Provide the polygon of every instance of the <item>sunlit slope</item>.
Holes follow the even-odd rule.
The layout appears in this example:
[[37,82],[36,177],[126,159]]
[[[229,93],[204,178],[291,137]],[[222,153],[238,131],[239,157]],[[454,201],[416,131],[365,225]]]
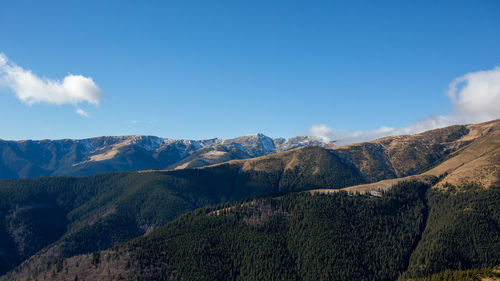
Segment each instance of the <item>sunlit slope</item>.
[[[399,178],[387,179],[375,182],[348,187],[343,190],[357,192],[374,191],[386,189],[394,184],[403,180],[407,180],[416,179],[428,182],[435,177],[439,177],[439,182],[435,183],[435,187],[442,187],[448,184],[457,186],[470,185],[478,185],[482,187],[487,188],[500,185],[500,121],[499,120],[478,124],[474,124],[465,126],[467,133],[460,138],[446,144],[440,144],[440,146],[447,147],[454,147],[455,150],[449,151],[444,157],[442,162],[433,163],[434,165],[420,167],[424,172],[414,175],[407,176]],[[454,126],[448,128],[431,131],[432,133],[455,132],[459,127]],[[367,171],[371,162],[365,158],[365,160],[360,162],[361,169]],[[411,159],[407,159],[408,163],[414,161],[412,165],[413,167],[417,162]],[[420,137],[430,133],[426,132],[415,136]],[[328,189],[324,189],[317,192],[328,192]],[[340,148],[345,150],[348,148]]]

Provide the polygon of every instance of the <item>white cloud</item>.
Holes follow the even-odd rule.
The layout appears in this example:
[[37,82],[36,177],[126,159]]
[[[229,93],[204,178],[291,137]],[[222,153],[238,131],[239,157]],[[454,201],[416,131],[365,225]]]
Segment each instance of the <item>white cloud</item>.
[[0,53],[0,85],[11,89],[19,100],[29,105],[40,103],[56,104],[57,105],[67,104],[76,105],[82,102],[97,105],[103,97],[100,89],[95,83],[92,78],[72,74],[68,75],[61,81],[38,77],[29,70],[26,70],[9,61],[7,57],[2,53]]
[[76,111],[76,113],[84,117],[89,118],[90,118],[90,115],[85,111],[79,108],[77,108]]
[[469,73],[461,77],[457,78],[451,82],[447,94],[451,100],[455,110],[454,114],[467,120],[467,122],[480,122],[495,119],[500,117],[500,68],[497,67],[491,70]]
[[448,115],[442,116],[430,116],[425,118],[405,127],[395,128],[383,126],[375,130],[367,131],[347,131],[337,130],[323,124],[315,125],[308,129],[311,135],[330,140],[336,140],[338,144],[346,144],[376,139],[382,137],[393,135],[413,134],[433,129],[457,124],[476,123],[500,118],[500,68],[497,67],[492,70],[473,72],[457,78],[450,83],[447,95],[450,99],[453,106],[453,112]]

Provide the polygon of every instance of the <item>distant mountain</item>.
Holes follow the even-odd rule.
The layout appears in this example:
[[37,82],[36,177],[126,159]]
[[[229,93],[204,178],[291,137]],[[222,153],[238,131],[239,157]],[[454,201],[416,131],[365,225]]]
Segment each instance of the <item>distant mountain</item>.
[[261,134],[255,134],[232,139],[182,140],[175,140],[150,136],[135,136],[101,137],[78,140],[69,139],[59,140],[36,140],[10,141],[0,140],[0,179],[17,178],[27,178],[43,176],[78,176],[117,171],[156,169],[191,168],[209,165],[235,159],[243,159],[261,156],[309,145],[328,147],[333,146],[332,142],[325,142],[313,137],[296,137],[288,139],[278,138],[273,139]]

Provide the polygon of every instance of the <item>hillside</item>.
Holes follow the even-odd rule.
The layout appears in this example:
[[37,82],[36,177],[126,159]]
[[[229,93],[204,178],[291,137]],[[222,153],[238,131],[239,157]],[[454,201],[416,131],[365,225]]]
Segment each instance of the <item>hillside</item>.
[[368,181],[372,182],[390,178],[399,178],[420,173],[440,163],[453,153],[457,151],[471,143],[473,139],[467,137],[471,130],[470,125],[458,125],[429,131],[414,135],[408,135],[388,137],[369,142],[354,144],[335,148],[335,151],[350,161],[358,168]]
[[[361,159],[353,162],[368,180],[373,173],[374,167],[380,167],[379,162],[373,160],[376,153],[365,152],[365,156],[356,158],[349,152],[358,150],[362,147],[366,147],[374,143],[391,141],[393,147],[408,147],[417,150],[412,143],[422,138],[426,139],[430,135],[441,135],[441,139],[448,139],[443,132],[456,132],[465,130],[466,134],[462,134],[458,140],[454,134],[455,141],[442,143],[438,142],[425,146],[429,149],[435,147],[445,147],[444,150],[430,149],[435,152],[439,152],[441,161],[424,161],[433,158],[420,157],[414,158],[395,153],[396,159],[404,159],[404,165],[415,167],[414,169],[423,173],[408,175],[402,173],[402,177],[392,178],[390,173],[387,179],[349,187],[343,190],[354,192],[366,192],[384,190],[401,181],[417,179],[426,182],[435,177],[439,177],[440,181],[433,186],[437,188],[444,188],[450,184],[455,186],[478,185],[487,188],[491,186],[500,186],[500,120],[477,124],[462,126],[455,126],[422,133],[417,135],[385,138],[368,143],[364,143],[338,148],[344,155],[348,155],[352,159]],[[391,171],[393,163],[387,160],[387,171]],[[327,189],[320,189],[314,192],[331,192]],[[400,143],[395,141],[402,138],[406,141]],[[390,148],[384,154],[391,154]],[[420,146],[419,151],[425,151]],[[446,149],[446,147],[453,147],[453,149]],[[420,159],[424,159],[423,163]]]
[[[23,267],[20,275],[6,275],[6,280],[17,280],[31,276],[31,280],[73,280],[77,276],[78,280],[89,280],[98,276],[100,280],[159,280],[336,280],[343,275],[355,280],[374,280],[395,279],[404,269],[403,264],[411,253],[411,247],[418,237],[419,229],[423,227],[423,195],[427,187],[419,184],[411,184],[400,188],[393,194],[378,198],[358,196],[352,197],[340,192],[334,196],[312,196],[305,193],[295,193],[276,198],[268,198],[248,201],[232,205],[224,205],[217,208],[204,208],[184,215],[156,231],[108,251],[63,260],[52,266],[33,262]],[[375,246],[380,250],[379,254],[365,249]],[[377,271],[377,264],[385,266],[383,271]],[[357,257],[355,261],[347,257]]]
[[118,171],[158,169],[172,169],[195,168],[216,164],[236,159],[247,159],[285,151],[299,147],[313,145],[335,150],[338,155],[358,168],[368,183],[390,178],[398,178],[420,173],[438,164],[457,151],[487,134],[489,130],[498,131],[498,121],[491,121],[491,129],[486,125],[459,125],[430,131],[414,135],[388,137],[373,141],[339,147],[335,147],[333,142],[325,142],[312,137],[297,137],[288,139],[278,138],[273,139],[261,134],[249,135],[233,139],[183,140],[176,140],[147,136],[102,137],[79,140],[68,139],[64,140],[16,141],[8,141],[0,140],[0,179],[37,177],[42,176],[79,176]]
[[254,197],[276,194],[322,186],[337,187],[347,186],[363,182],[362,178],[354,167],[343,162],[336,155],[318,147],[307,147],[251,160],[242,160],[203,168],[165,171],[114,173],[83,177],[54,177],[34,179],[0,181],[0,218],[3,222],[0,226],[0,272],[5,272],[45,247],[50,246],[44,253],[47,258],[64,257],[108,248],[119,242],[124,241],[151,231],[187,211],[207,205],[211,205]]
[[199,209],[184,215],[147,235],[120,245],[110,250],[42,263],[32,260],[6,276],[1,280],[236,280],[404,280],[427,276],[448,269],[464,269],[490,267],[500,263],[500,214],[499,209],[500,189],[467,189],[459,194],[435,189],[429,189],[429,185],[414,181],[400,183],[380,196],[353,195],[343,192],[329,194],[290,193],[279,197],[269,197]]
[[491,185],[500,186],[500,121],[493,121],[480,124],[470,125],[468,127],[471,132],[464,137],[464,141],[471,141],[470,145],[464,147],[452,154],[450,158],[446,161],[423,174],[430,175],[436,176],[441,175],[445,175],[438,186],[441,187],[447,184],[458,185],[476,183],[486,187]]
[[[201,207],[232,203],[244,199],[287,194],[303,190],[328,193],[341,189],[347,191],[376,191],[375,195],[380,195],[380,189],[386,190],[402,180],[417,179],[442,191],[428,191],[423,201],[427,205],[420,215],[439,221],[454,221],[463,214],[449,211],[456,207],[457,190],[468,191],[460,203],[471,201],[474,207],[481,202],[489,202],[492,208],[479,211],[485,214],[466,218],[489,225],[498,225],[498,178],[499,120],[475,125],[454,126],[410,136],[389,137],[371,142],[329,149],[313,146],[307,146],[255,158],[234,160],[201,168],[172,169],[163,171],[146,170],[137,172],[112,173],[83,177],[52,177],[48,178],[0,181],[0,243],[0,273],[5,273],[24,261],[17,269],[22,275],[38,266],[71,257],[85,263],[87,257],[79,255],[107,249],[118,243],[146,234],[158,233],[154,231],[182,214]],[[420,228],[418,236],[419,244],[405,249],[411,253],[398,272],[408,271],[408,276],[417,276],[436,272],[440,269],[446,269],[447,264],[432,268],[432,256],[438,253],[432,245],[436,243],[436,233],[458,230],[469,233],[475,229],[461,229],[458,224],[429,223],[425,226],[433,225],[431,230]],[[449,267],[496,265],[488,263],[491,256],[486,255],[479,257],[468,256],[468,262],[449,263]],[[440,211],[431,206],[441,192],[450,193],[443,200],[451,200],[445,209]],[[218,147],[213,149],[200,149],[182,164],[188,166],[198,153],[203,154],[222,149]],[[497,228],[489,229],[493,240],[476,242],[496,246]],[[235,205],[226,205],[220,210],[233,210]],[[444,241],[437,247],[450,247],[450,242]],[[123,247],[124,255],[135,254]],[[124,264],[139,264],[132,259]],[[263,153],[263,150],[248,150],[254,153]],[[113,260],[119,268],[122,262]],[[89,274],[97,274],[90,267]],[[466,166],[469,173],[461,172]],[[462,205],[458,210],[470,208]]]
[[329,146],[333,144],[310,137],[297,137],[288,139],[278,138],[273,139],[261,134],[256,134],[232,139],[182,140],[175,140],[149,136],[136,136],[102,137],[78,140],[69,139],[59,140],[40,140],[10,141],[0,140],[0,179],[19,178],[27,178],[45,176],[81,176],[109,172],[135,170],[175,168],[179,166],[192,168],[210,165],[234,159],[244,159],[266,155],[308,145]]
[[495,267],[493,268],[485,268],[469,270],[446,270],[442,272],[431,275],[426,277],[415,279],[415,281],[468,281],[500,281],[500,267]]

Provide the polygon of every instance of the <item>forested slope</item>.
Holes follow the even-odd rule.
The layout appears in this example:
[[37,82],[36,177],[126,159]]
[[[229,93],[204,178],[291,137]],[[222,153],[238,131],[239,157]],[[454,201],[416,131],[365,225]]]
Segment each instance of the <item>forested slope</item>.
[[[500,265],[500,230],[497,225],[500,220],[500,188],[480,189],[468,186],[439,191],[417,181],[399,183],[381,196],[355,195],[344,192],[325,194],[295,192],[276,197],[267,197],[202,208],[185,214],[157,230],[108,250],[66,259],[56,259],[48,264],[31,261],[5,276],[4,280],[79,280],[188,280],[404,280],[423,277],[449,269],[473,269]],[[448,275],[441,273],[430,278]]]
[[0,273],[6,272],[43,248],[53,243],[50,248],[41,253],[49,258],[70,256],[108,248],[120,241],[124,241],[151,231],[187,211],[204,206],[248,198],[276,194],[322,186],[341,187],[363,182],[363,178],[354,167],[341,161],[336,155],[318,147],[307,147],[286,153],[281,157],[274,157],[257,160],[251,164],[244,162],[236,162],[199,169],[189,169],[160,172],[139,172],[117,173],[83,177],[57,177],[34,179],[0,181],[0,263]]
[[38,280],[68,280],[77,277],[79,281],[98,277],[102,280],[136,279],[141,280],[394,280],[405,270],[407,262],[425,224],[426,217],[425,192],[429,186],[416,182],[400,184],[379,198],[362,195],[352,196],[343,192],[330,195],[312,195],[308,193],[292,193],[276,198],[270,197],[200,209],[186,214],[144,237],[135,239],[111,250],[62,260],[51,265],[33,263],[21,269],[18,275],[14,273],[5,277],[13,280],[31,277]]
[[429,219],[421,240],[411,257],[408,269],[404,276],[411,277],[421,277],[447,269],[467,269],[494,266],[500,264],[500,188],[494,188],[484,189],[473,185],[459,187],[450,186],[445,190],[432,189],[428,192],[427,197],[429,207]]

